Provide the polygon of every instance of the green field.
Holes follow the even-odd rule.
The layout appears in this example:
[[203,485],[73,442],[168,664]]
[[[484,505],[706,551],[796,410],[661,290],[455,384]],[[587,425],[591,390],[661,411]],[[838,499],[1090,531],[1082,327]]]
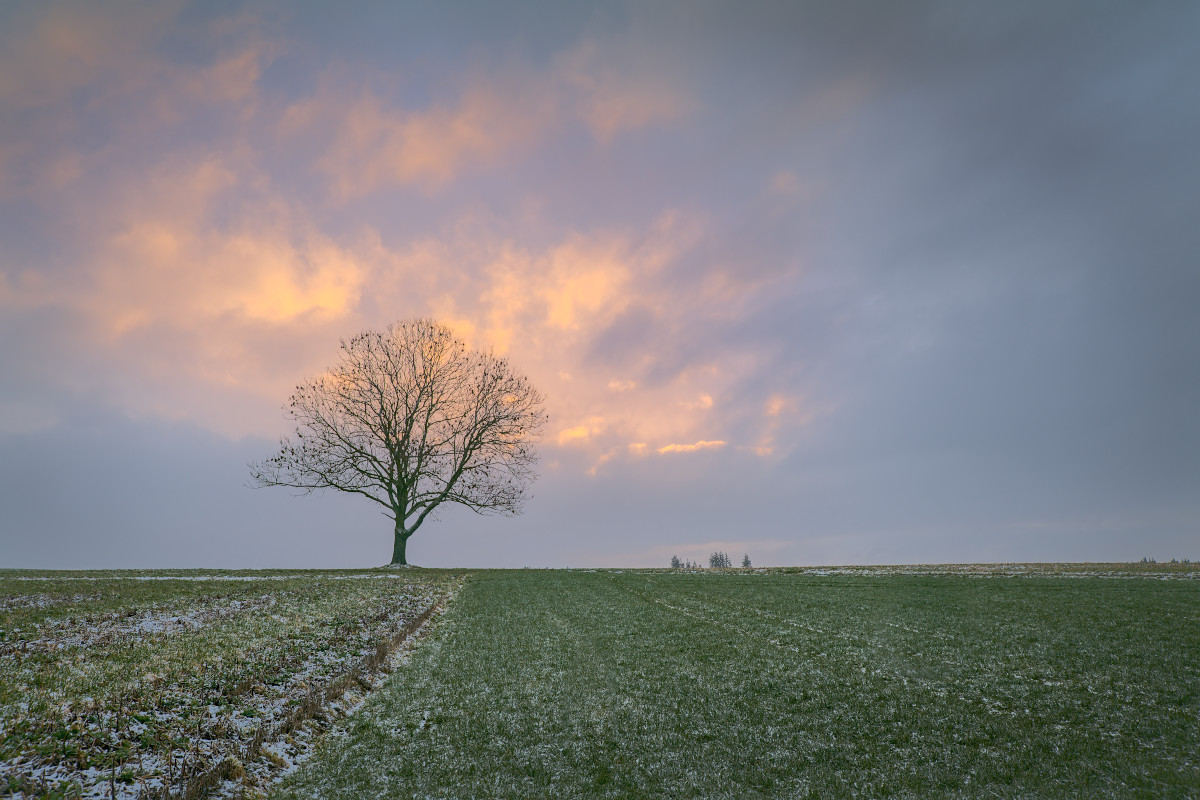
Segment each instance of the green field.
[[471,577],[438,631],[350,723],[348,737],[336,739],[284,783],[278,797],[993,797],[1196,797],[1200,792],[1200,585],[1195,579],[874,574],[708,574],[528,571],[479,573]]
[[1200,576],[1188,565],[969,565],[946,567],[695,571],[386,571],[239,573],[0,573],[0,793],[21,797],[182,797],[367,798],[688,797],[1198,797],[1200,789]]

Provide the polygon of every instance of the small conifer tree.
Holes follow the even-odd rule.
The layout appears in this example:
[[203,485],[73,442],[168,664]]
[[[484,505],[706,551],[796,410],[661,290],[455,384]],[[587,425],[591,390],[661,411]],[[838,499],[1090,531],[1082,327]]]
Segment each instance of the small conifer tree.
[[682,564],[680,560],[677,555],[672,555],[670,562],[671,569],[678,569],[682,567]]
[[709,558],[709,566],[712,568],[727,568],[732,566],[732,563],[727,553],[719,551],[714,551]]
[[741,566],[744,568],[749,568],[752,566],[751,561],[748,554],[744,554]]

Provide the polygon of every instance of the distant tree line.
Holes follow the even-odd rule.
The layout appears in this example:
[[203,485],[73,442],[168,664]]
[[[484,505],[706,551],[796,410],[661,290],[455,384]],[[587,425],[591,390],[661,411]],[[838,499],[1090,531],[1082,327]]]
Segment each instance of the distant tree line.
[[[709,568],[732,568],[732,562],[727,552],[715,551],[709,555]],[[672,555],[669,566],[673,569],[696,569],[703,568],[703,565],[689,560],[682,560],[676,555]],[[750,568],[752,564],[748,554],[744,554],[741,564],[741,568]]]

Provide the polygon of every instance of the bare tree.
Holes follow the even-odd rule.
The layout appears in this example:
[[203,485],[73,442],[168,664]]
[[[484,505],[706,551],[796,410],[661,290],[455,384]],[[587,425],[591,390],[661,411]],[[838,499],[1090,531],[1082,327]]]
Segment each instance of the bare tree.
[[290,486],[310,493],[329,488],[361,495],[383,506],[394,523],[393,564],[406,564],[405,543],[438,506],[446,502],[462,504],[478,513],[517,514],[534,475],[535,445],[546,419],[542,407],[544,397],[502,357],[469,349],[447,327],[425,318],[400,322],[382,331],[367,331],[341,343],[341,360],[324,374],[298,386],[283,411],[296,425],[294,436],[283,438],[276,456],[251,466],[252,486]]

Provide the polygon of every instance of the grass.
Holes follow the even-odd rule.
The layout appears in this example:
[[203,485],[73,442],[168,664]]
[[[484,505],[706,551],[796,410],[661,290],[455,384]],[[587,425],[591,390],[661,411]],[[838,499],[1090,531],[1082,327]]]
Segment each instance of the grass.
[[274,792],[281,798],[792,797],[1196,797],[1200,788],[1200,583],[1189,570],[1012,566],[1002,569],[847,570],[715,574],[535,571],[474,573],[432,636],[348,724],[346,736],[331,738]]
[[[1200,582],[1192,564],[1006,564],[865,568],[595,571],[93,572],[0,571],[0,795],[31,797],[300,797],[1194,797],[1200,795]],[[457,598],[415,649],[410,634],[457,592]]]
[[431,571],[252,572],[234,573],[213,571],[52,573],[0,572],[0,795],[81,797],[102,788],[106,797],[198,796],[235,785],[247,796],[307,749],[307,738],[352,706],[390,669],[392,652],[430,609],[454,591],[460,580],[454,573]]

